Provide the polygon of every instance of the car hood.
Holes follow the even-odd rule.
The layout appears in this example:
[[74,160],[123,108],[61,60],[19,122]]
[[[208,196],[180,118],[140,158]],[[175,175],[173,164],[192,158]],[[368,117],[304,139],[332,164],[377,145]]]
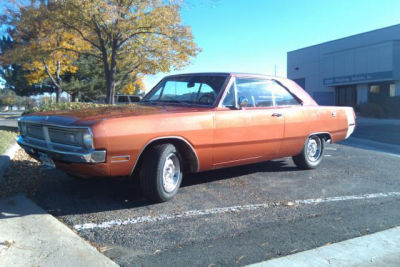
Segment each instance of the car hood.
[[132,105],[99,107],[86,109],[63,111],[51,111],[31,113],[23,116],[19,119],[22,121],[28,121],[38,123],[40,123],[70,125],[91,125],[104,120],[115,118],[141,116],[160,114],[188,112],[194,112],[204,110],[206,109],[202,107],[174,106],[170,105],[156,105],[130,104]]

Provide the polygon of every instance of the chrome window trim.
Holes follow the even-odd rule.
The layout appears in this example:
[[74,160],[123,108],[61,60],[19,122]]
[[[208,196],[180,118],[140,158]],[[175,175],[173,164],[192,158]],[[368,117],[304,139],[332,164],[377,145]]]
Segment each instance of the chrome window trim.
[[224,90],[223,94],[218,105],[216,106],[219,108],[224,108],[223,103],[223,102],[232,83],[234,84],[235,100],[235,106],[237,110],[238,108],[237,89],[236,82],[236,78],[251,79],[253,78],[268,81],[272,81],[274,82],[283,89],[287,91],[298,103],[299,104],[293,105],[276,105],[275,99],[275,95],[273,94],[272,93],[273,102],[273,106],[267,107],[245,107],[248,108],[263,108],[280,107],[284,107],[299,106],[303,105],[303,101],[302,101],[285,86],[280,82],[278,80],[271,76],[253,75],[255,76],[249,75],[241,75],[237,77],[235,76],[231,76],[229,81],[227,85]]
[[234,76],[230,76],[230,77],[229,81],[224,89],[224,91],[220,100],[219,104],[216,106],[219,108],[224,108],[223,103],[229,90],[233,83],[234,85],[234,93],[235,103],[235,107],[237,107],[237,99],[236,84],[236,80]]

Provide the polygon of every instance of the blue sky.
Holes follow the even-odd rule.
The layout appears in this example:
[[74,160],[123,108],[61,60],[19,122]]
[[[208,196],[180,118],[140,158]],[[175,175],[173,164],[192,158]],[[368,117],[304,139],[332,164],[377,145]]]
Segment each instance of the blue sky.
[[[185,4],[182,13],[183,23],[192,27],[192,31],[196,41],[203,50],[196,58],[192,60],[190,65],[178,72],[232,71],[271,74],[275,73],[275,64],[277,68],[277,75],[286,77],[286,53],[289,51],[343,37],[400,23],[400,0],[394,0],[254,0],[193,0]],[[147,77],[147,84],[149,88],[156,83],[164,74]]]

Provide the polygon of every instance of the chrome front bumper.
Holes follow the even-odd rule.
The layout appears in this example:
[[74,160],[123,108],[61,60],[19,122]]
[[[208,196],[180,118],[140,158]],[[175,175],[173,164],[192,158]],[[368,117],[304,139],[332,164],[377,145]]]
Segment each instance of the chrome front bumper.
[[51,158],[56,161],[60,161],[74,163],[102,163],[106,161],[106,150],[97,150],[91,149],[86,151],[82,151],[81,149],[65,145],[57,144],[48,144],[40,140],[28,137],[18,136],[16,140],[19,145],[29,154],[34,156],[38,156],[38,151],[47,154]]

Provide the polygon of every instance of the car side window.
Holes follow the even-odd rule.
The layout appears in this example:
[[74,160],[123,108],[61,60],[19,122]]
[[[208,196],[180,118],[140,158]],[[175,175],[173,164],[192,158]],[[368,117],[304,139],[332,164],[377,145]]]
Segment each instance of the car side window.
[[234,83],[232,83],[226,94],[222,104],[223,107],[227,107],[231,108],[235,107],[235,96]]
[[128,96],[118,96],[118,103],[129,103]]
[[276,106],[296,105],[298,105],[300,104],[298,100],[292,95],[289,93],[287,89],[281,86],[281,85],[274,81],[271,82],[274,82],[270,84],[272,93],[273,91],[274,101]]
[[247,99],[248,107],[269,107],[274,105],[272,92],[270,86],[271,81],[269,80],[254,78],[237,78],[236,81],[237,91],[237,95],[238,99]]

